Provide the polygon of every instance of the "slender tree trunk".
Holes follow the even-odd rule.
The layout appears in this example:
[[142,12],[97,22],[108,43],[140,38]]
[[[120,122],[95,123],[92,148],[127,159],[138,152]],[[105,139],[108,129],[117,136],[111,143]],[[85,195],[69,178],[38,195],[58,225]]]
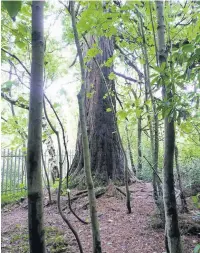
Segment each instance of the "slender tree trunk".
[[[148,113],[148,120],[150,128],[150,136],[152,153],[153,173],[153,186],[154,200],[157,207],[160,213],[160,216],[163,221],[165,220],[164,210],[162,189],[160,181],[157,175],[158,175],[158,164],[159,144],[159,140],[158,119],[158,114],[155,101],[150,83],[150,75],[149,62],[146,44],[146,39],[143,26],[144,26],[141,16],[140,17],[140,27],[141,35],[143,39],[143,45],[142,49],[145,60],[144,68],[145,84],[145,100],[149,99],[148,98],[148,94],[149,94],[152,106],[153,116],[153,120]],[[148,105],[146,105],[146,109],[149,114],[149,108]],[[156,60],[157,58],[157,51],[156,53]]]
[[178,148],[179,147],[175,146],[175,161],[177,173],[178,179],[179,188],[180,192],[181,206],[181,212],[186,213],[188,212],[187,204],[185,196],[183,191],[182,182],[180,174],[180,171],[178,159],[179,154],[178,152]]
[[47,136],[46,137],[44,141],[47,147],[47,152],[48,150],[49,157],[48,161],[51,173],[51,175],[53,183],[54,184],[56,179],[59,179],[59,171],[57,163],[56,151],[54,145],[51,135],[51,134],[47,125],[46,119],[47,118],[43,117],[42,124],[43,133]]
[[93,253],[102,253],[101,244],[99,226],[97,215],[96,205],[96,201],[94,187],[91,171],[90,153],[88,137],[87,130],[86,118],[85,103],[86,90],[85,75],[85,68],[81,49],[77,30],[76,25],[74,6],[74,2],[72,0],[71,5],[71,10],[72,24],[74,35],[76,45],[80,63],[81,73],[81,89],[78,95],[79,110],[80,118],[80,122],[82,137],[83,153],[84,161],[84,165],[86,178],[88,191],[88,195],[90,208],[90,213],[92,229],[93,239]]
[[141,177],[142,167],[142,151],[141,147],[142,143],[141,145],[142,135],[142,120],[141,115],[138,119],[137,129],[137,133],[138,141],[137,139],[138,146],[137,144],[138,154],[138,158],[137,173],[137,177],[139,178]]
[[127,125],[127,122],[126,124],[126,128],[125,126],[126,130],[127,140],[129,155],[130,155],[131,168],[135,176],[136,176],[136,170],[133,159],[133,155],[131,146],[130,141],[129,133]]
[[43,13],[44,1],[32,1],[32,54],[31,77],[29,112],[28,144],[27,159],[27,171],[28,193],[28,212],[29,234],[30,253],[46,253],[43,221],[43,202],[41,170],[41,155],[42,133],[42,118],[43,96],[43,85],[44,53],[43,20]]
[[47,185],[47,187],[46,187],[48,192],[49,198],[49,204],[52,204],[51,193],[50,186],[50,182],[48,173],[46,168],[45,159],[44,160],[43,148],[41,153],[42,157],[42,162],[45,173]]
[[[166,239],[167,243],[166,244],[166,248],[169,253],[183,253],[178,221],[178,216],[177,212],[175,192],[174,183],[173,160],[174,160],[175,134],[174,127],[174,119],[166,116],[164,120],[165,130],[165,143],[164,158],[163,181],[163,193],[165,213],[165,223]],[[156,1],[157,23],[158,53],[159,65],[165,64],[167,61],[166,49],[165,40],[165,29],[164,14],[163,1]],[[164,80],[163,76],[163,87],[162,91],[163,95],[163,100],[171,101],[173,95],[171,90],[169,86],[170,85],[166,86]]]
[[63,164],[62,159],[62,155],[60,139],[59,133],[55,128],[49,119],[46,108],[45,100],[43,100],[44,108],[44,113],[47,121],[53,132],[56,134],[58,147],[59,163],[59,176],[60,174],[59,180],[59,184],[57,197],[58,209],[60,214],[62,218],[66,223],[74,235],[77,241],[79,248],[80,253],[83,253],[83,249],[78,235],[76,231],[64,214],[61,207],[61,203],[60,199],[62,187],[62,168]]

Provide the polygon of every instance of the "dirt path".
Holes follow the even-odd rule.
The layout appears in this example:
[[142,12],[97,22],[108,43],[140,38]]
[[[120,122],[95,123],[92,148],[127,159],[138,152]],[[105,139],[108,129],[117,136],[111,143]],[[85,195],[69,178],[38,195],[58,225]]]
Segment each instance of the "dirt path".
[[[163,229],[153,229],[151,225],[152,219],[154,215],[154,204],[152,194],[152,188],[150,183],[137,183],[130,187],[132,199],[131,203],[132,209],[132,213],[128,215],[123,201],[114,197],[103,196],[97,200],[98,213],[100,224],[101,236],[103,252],[108,253],[165,253],[164,243]],[[16,240],[13,239],[13,233],[16,233],[16,229],[22,233],[27,230],[27,208],[21,207],[25,204],[8,210],[7,207],[2,210],[2,253],[16,252],[17,253],[28,252],[23,249],[23,244],[20,249],[18,241],[18,248],[11,252],[8,245],[16,244]],[[52,251],[49,253],[56,252],[78,252],[76,242],[72,234],[62,220],[58,212],[56,204],[44,208],[45,212],[45,226],[53,228],[54,227],[59,229],[59,231],[63,231],[63,236],[68,243],[68,247],[60,251]],[[65,212],[76,229],[79,235],[84,249],[84,253],[92,253],[92,242],[90,229],[90,225],[84,225],[77,221],[66,209]],[[87,198],[80,198],[73,205],[74,208],[79,215],[86,220],[88,219],[88,208],[82,208]],[[187,236],[183,236],[185,247],[184,253],[192,253],[195,245],[198,241],[198,237]],[[27,237],[23,240],[27,240]]]

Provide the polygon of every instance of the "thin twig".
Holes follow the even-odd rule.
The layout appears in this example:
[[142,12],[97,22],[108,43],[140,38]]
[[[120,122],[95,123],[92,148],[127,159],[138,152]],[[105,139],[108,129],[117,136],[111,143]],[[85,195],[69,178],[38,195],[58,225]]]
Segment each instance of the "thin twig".
[[59,186],[57,198],[58,204],[58,209],[60,214],[62,218],[66,223],[74,235],[78,244],[80,252],[81,253],[83,253],[83,249],[78,235],[76,231],[64,214],[61,208],[60,197],[61,190],[62,186],[62,164],[61,157],[62,155],[61,150],[61,146],[60,142],[59,133],[52,124],[48,117],[46,109],[45,101],[43,98],[44,108],[44,113],[47,120],[51,128],[56,135],[57,137],[59,152],[59,163],[60,171]]
[[145,159],[152,169],[157,176],[160,182],[162,183],[162,181],[160,177],[154,168],[154,167],[148,160],[145,156],[142,157]]
[[68,200],[69,208],[72,213],[78,220],[84,224],[88,224],[88,222],[87,222],[82,219],[76,214],[72,208],[70,198],[70,194],[68,190],[69,178],[69,157],[67,147],[66,141],[64,128],[62,123],[55,109],[49,99],[45,96],[46,99],[53,111],[58,121],[62,131],[64,145],[66,158],[67,158],[67,174],[66,178],[67,184],[66,182],[67,190]]

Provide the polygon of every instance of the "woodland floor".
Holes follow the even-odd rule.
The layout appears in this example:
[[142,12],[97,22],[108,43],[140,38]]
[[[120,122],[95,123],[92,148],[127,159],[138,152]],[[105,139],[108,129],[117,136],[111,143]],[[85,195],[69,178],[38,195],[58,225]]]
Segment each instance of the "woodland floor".
[[[111,197],[106,194],[97,199],[98,214],[100,225],[101,237],[103,252],[108,253],[161,253],[165,252],[164,243],[164,230],[161,228],[155,228],[155,208],[152,193],[152,187],[150,183],[135,183],[130,186],[132,201],[131,199],[132,213],[127,215],[125,204],[125,199],[121,199],[116,197]],[[16,252],[17,253],[28,252],[27,214],[27,205],[26,201],[20,204],[5,206],[2,210],[2,253]],[[48,253],[58,252],[79,253],[77,245],[73,235],[58,213],[57,204],[44,207],[45,226],[48,233],[47,243]],[[90,224],[86,225],[81,224],[66,208],[65,213],[76,229],[80,237],[83,247],[85,253],[91,253],[92,251]],[[86,205],[87,201],[87,197],[82,198],[78,198],[72,205],[77,214],[83,219],[88,220],[88,209]],[[192,253],[195,246],[200,240],[199,235],[183,235],[184,247],[184,253]],[[66,207],[66,197],[62,196],[62,206]]]

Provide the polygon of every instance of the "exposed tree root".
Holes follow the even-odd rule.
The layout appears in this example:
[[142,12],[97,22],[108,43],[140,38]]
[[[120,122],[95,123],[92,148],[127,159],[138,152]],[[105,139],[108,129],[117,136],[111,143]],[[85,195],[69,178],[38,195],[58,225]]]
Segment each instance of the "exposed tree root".
[[[108,197],[115,197],[120,199],[124,199],[122,198],[126,197],[126,193],[118,187],[114,185],[112,181],[111,181],[107,187],[101,187],[95,190],[95,197],[98,198],[103,197],[101,196],[106,195]],[[78,199],[81,198],[87,197],[88,195],[88,194],[87,190],[83,190],[76,193],[75,193],[71,199],[71,203],[72,203]],[[90,202],[88,202],[84,204],[80,209],[86,209],[89,203]],[[67,206],[66,206],[62,209],[63,211],[67,209]]]
[[116,188],[119,192],[125,196],[126,196],[126,193],[122,191],[119,187],[116,187]]

